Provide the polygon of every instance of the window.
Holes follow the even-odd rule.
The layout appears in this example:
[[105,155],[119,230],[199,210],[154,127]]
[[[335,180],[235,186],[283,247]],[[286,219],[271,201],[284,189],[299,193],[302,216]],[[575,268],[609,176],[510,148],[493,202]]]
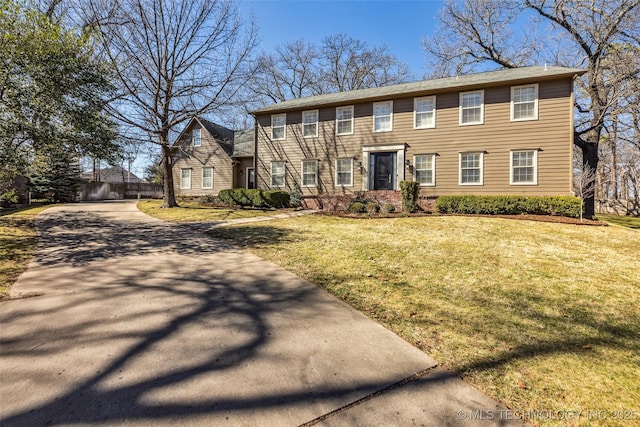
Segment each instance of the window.
[[459,185],[483,185],[483,153],[460,153]]
[[428,96],[430,97],[414,98],[414,129],[435,128],[435,112],[436,96]]
[[281,114],[276,114],[271,116],[272,134],[272,140],[281,140],[286,138],[286,113]]
[[318,137],[318,110],[312,110],[310,111],[303,111],[302,115],[303,129],[303,137]]
[[315,187],[317,184],[317,180],[318,160],[302,160],[302,183],[303,187]]
[[197,128],[192,130],[191,138],[192,140],[192,145],[195,146],[201,146],[201,129],[199,128]]
[[353,134],[354,130],[354,106],[349,106],[345,107],[336,107],[336,135],[344,135]]
[[527,150],[525,151],[511,151],[510,157],[511,163],[510,185],[537,185],[537,150]]
[[484,118],[483,119],[484,99],[484,90],[460,93],[460,125],[464,125],[483,124]]
[[285,187],[285,161],[277,161],[275,162],[271,162],[271,187]]
[[418,155],[414,156],[414,180],[424,186],[431,186],[435,185],[435,155],[431,154],[427,155]]
[[538,116],[538,84],[522,86],[515,86],[511,88],[511,121],[537,120]]
[[391,131],[392,129],[392,121],[393,101],[386,101],[384,102],[379,102],[373,103],[374,121],[374,132]]
[[213,168],[211,167],[204,167],[202,170],[202,188],[205,189],[213,189]]
[[353,158],[345,158],[343,159],[336,159],[336,186],[353,186]]
[[191,189],[191,169],[185,168],[186,169],[181,169],[180,189]]

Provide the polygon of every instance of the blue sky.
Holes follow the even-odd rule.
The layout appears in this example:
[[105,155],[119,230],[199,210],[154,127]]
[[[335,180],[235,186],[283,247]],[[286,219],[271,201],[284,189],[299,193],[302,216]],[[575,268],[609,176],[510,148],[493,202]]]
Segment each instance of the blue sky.
[[319,44],[325,36],[343,33],[366,42],[371,46],[385,45],[401,61],[407,63],[417,79],[421,78],[427,70],[424,50],[420,44],[423,36],[432,34],[436,30],[435,17],[442,6],[442,0],[406,1],[335,1],[317,0],[313,1],[257,0],[243,0],[239,2],[241,12],[245,15],[253,14],[259,28],[260,50],[271,51],[276,46],[299,39]]

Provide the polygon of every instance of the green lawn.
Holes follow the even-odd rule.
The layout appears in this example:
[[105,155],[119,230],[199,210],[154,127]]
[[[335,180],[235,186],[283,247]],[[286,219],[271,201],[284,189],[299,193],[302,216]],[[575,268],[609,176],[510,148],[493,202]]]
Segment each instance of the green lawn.
[[634,229],[640,229],[640,217],[628,216],[617,215],[611,214],[597,214],[597,219],[613,224]]
[[175,222],[187,222],[216,221],[274,215],[281,213],[286,210],[250,209],[236,209],[218,208],[203,206],[196,202],[179,202],[180,207],[168,209],[161,209],[160,206],[162,202],[157,200],[152,200],[148,201],[142,201],[137,204],[139,210],[149,215],[166,221]]
[[0,299],[5,298],[8,292],[10,287],[26,269],[29,262],[35,251],[37,243],[34,221],[37,214],[50,206],[40,206],[20,210],[0,211]]
[[[616,227],[593,227],[491,218],[439,217],[376,219],[352,219],[324,216],[306,216],[282,220],[232,226],[211,231],[212,236],[231,240],[326,289],[376,320],[437,359],[444,367],[457,371],[468,381],[514,410],[571,410],[598,411],[633,410],[640,419],[640,249],[637,231]],[[593,421],[583,418],[578,424],[588,425]]]

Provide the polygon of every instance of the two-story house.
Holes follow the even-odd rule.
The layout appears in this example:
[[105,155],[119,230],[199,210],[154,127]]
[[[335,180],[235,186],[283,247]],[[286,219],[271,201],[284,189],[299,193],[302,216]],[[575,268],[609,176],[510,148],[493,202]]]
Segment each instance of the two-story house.
[[216,195],[221,189],[240,188],[255,188],[254,161],[254,130],[233,131],[201,117],[194,117],[187,125],[174,144],[173,174],[175,194],[179,196],[193,196]]
[[584,70],[560,67],[534,66],[308,97],[278,103],[253,112],[256,124],[256,177],[258,188],[292,189],[297,182],[305,196],[349,194],[357,191],[398,190],[401,180],[414,180],[420,183],[422,196],[432,197],[454,194],[509,195],[571,195],[573,140],[573,82]]

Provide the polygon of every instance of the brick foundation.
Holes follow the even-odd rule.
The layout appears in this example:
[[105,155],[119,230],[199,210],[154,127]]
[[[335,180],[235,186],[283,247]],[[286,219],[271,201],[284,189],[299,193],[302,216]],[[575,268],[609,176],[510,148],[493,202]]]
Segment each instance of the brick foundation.
[[[355,197],[355,194],[346,195],[340,194],[324,194],[313,196],[305,196],[303,202],[305,207],[311,209],[319,209],[327,211],[346,211]],[[392,204],[396,208],[396,212],[402,212],[402,199],[400,191],[386,190],[369,191],[359,192],[362,197],[375,200],[381,205],[388,203]],[[420,196],[418,202],[418,206],[424,211],[435,211],[435,197]]]

